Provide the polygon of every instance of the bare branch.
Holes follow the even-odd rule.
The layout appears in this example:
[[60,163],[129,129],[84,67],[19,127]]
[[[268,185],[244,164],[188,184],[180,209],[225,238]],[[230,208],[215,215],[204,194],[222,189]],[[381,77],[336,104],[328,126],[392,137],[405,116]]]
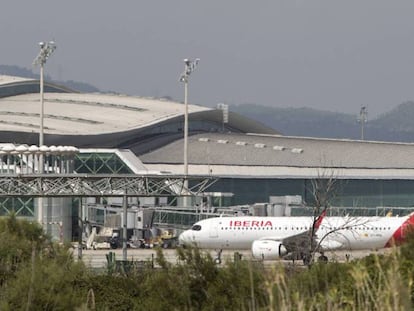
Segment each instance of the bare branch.
[[311,260],[313,261],[316,253],[325,251],[322,246],[323,242],[328,238],[334,234],[338,234],[349,241],[345,234],[340,231],[346,230],[346,232],[351,232],[354,237],[358,235],[357,228],[366,227],[370,223],[370,219],[359,217],[348,217],[344,222],[344,223],[340,225],[336,224],[325,223],[321,231],[328,226],[332,225],[331,229],[317,239],[317,243],[315,247],[311,253]]

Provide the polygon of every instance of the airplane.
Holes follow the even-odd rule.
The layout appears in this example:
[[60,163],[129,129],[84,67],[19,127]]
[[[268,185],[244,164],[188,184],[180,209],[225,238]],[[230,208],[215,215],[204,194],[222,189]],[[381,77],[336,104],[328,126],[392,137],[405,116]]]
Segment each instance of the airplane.
[[401,244],[405,239],[408,228],[414,224],[414,212],[407,216],[400,217],[396,216],[374,217],[325,217],[324,213],[317,217],[258,217],[252,216],[224,217],[216,217],[203,220],[196,223],[189,229],[180,234],[179,239],[180,245],[194,245],[200,248],[214,249],[218,250],[216,262],[221,263],[220,255],[223,249],[232,249],[236,250],[251,249],[253,257],[264,260],[287,259],[302,259],[305,265],[311,264],[312,251],[320,253],[319,260],[327,262],[328,258],[324,255],[324,251],[339,250],[350,250],[379,249]]

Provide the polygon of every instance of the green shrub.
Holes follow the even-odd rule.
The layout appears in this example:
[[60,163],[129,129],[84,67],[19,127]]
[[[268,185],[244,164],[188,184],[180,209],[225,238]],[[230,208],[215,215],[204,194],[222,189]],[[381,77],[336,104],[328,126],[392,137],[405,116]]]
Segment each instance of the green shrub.
[[73,310],[84,301],[83,297],[87,295],[78,285],[80,280],[85,277],[86,271],[83,263],[75,263],[72,258],[67,249],[55,247],[53,257],[45,256],[40,256],[33,253],[32,261],[25,264],[21,264],[19,268],[5,286],[2,287],[0,303],[0,310],[17,310],[21,309],[32,310]]
[[146,266],[123,273],[109,270],[106,276],[86,270],[83,264],[74,261],[71,253],[67,247],[53,244],[38,225],[11,217],[0,220],[0,310],[143,310],[309,310],[409,310],[414,304],[414,237],[408,236],[408,242],[399,248],[394,248],[390,254],[379,256],[373,255],[347,263],[315,263],[309,269],[280,263],[273,266],[256,262],[242,260],[216,265],[210,254],[194,248],[177,249],[178,263],[168,263],[161,249],[157,250],[156,269]]

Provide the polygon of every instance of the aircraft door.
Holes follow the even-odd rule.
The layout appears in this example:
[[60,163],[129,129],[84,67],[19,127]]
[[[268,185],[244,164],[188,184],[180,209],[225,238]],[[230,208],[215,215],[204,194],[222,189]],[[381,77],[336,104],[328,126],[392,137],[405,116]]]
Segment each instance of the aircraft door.
[[212,238],[218,238],[218,228],[219,224],[217,223],[213,223],[210,228],[210,233],[209,237]]

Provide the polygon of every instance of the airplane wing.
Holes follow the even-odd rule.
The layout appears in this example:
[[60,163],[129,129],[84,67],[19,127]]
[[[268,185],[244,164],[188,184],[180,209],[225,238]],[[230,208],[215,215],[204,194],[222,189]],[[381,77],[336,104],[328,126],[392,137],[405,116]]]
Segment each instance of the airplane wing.
[[325,240],[320,243],[320,248],[323,250],[333,250],[343,248],[344,244],[338,241],[334,240]]
[[308,230],[292,235],[286,237],[267,236],[253,242],[252,248],[253,256],[256,257],[268,258],[293,256],[293,258],[309,258],[310,254],[317,246],[316,233],[320,226],[326,214],[326,209],[313,221],[314,225]]
[[312,238],[312,227],[308,230],[292,236],[283,239],[282,242],[288,252],[300,252],[298,253],[308,252],[312,249],[317,246],[316,236],[316,232],[317,232],[322,222],[326,215],[326,209],[314,220],[313,234]]
[[299,253],[306,252],[310,251],[310,245],[312,242],[312,245],[316,245],[316,243],[315,236],[312,240],[311,237],[311,230],[310,230],[291,236],[290,236],[282,240],[282,244],[285,246],[286,250],[290,253]]

